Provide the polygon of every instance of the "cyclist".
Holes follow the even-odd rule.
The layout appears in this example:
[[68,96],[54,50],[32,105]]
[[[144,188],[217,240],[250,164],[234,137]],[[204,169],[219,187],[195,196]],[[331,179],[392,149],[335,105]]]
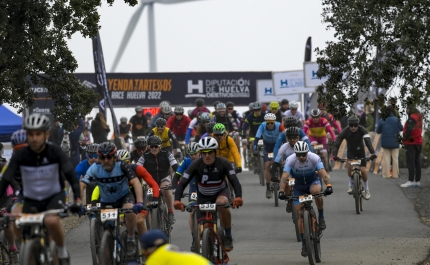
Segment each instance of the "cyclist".
[[131,125],[127,123],[127,118],[125,117],[121,117],[120,119],[119,132],[121,137],[123,137],[125,142],[128,143],[128,140],[131,138],[129,134],[131,129]]
[[233,118],[236,124],[236,126],[239,126],[242,121],[244,121],[244,118],[241,116],[242,115],[235,110],[234,109],[234,103],[231,101],[230,101],[226,103],[227,111],[228,115],[231,115]]
[[174,114],[172,111],[172,107],[166,103],[160,109],[160,110],[157,114],[153,116],[150,122],[150,128],[152,128],[156,127],[156,121],[161,118],[165,119],[167,121],[170,117],[174,115]]
[[[333,160],[338,160],[339,159],[337,155],[339,147],[344,139],[347,143],[347,159],[352,160],[358,158],[365,158],[365,151],[363,143],[363,139],[371,155],[372,160],[376,158],[375,151],[372,145],[369,133],[364,127],[358,125],[359,123],[359,119],[356,115],[351,115],[348,119],[348,123],[349,127],[342,130],[333,146]],[[363,195],[366,200],[370,199],[371,196],[369,191],[368,182],[368,176],[366,168],[366,161],[361,159],[361,169],[364,186],[365,190]],[[352,195],[352,181],[351,177],[352,171],[352,167],[350,164],[348,167],[348,188],[347,190],[348,194]]]
[[[236,197],[233,201],[233,208],[243,206],[242,193],[242,189],[233,167],[229,161],[223,158],[215,156],[218,148],[218,142],[213,138],[207,137],[199,141],[199,149],[202,157],[192,163],[181,178],[175,193],[175,200],[174,204],[176,209],[183,211],[185,210],[184,204],[180,201],[185,188],[194,176],[197,182],[197,204],[205,203],[228,204],[230,196],[230,191],[225,180],[227,175],[227,177],[234,189]],[[231,214],[229,208],[218,207],[219,216],[225,230],[225,239],[224,246],[227,251],[233,250],[233,243],[231,231]],[[203,214],[199,211],[197,213],[197,219],[201,222],[203,218]]]
[[[163,118],[158,118],[156,121],[156,128],[154,128],[149,132],[148,137],[153,136],[151,135],[156,135],[161,138],[162,141],[161,148],[165,149],[172,153],[173,151],[174,155],[176,155],[179,144],[177,139],[175,135],[170,129],[170,128],[166,127],[166,120]],[[173,150],[170,142],[171,140],[173,143]]]
[[[176,172],[174,179],[175,187],[178,184],[181,177],[191,164],[194,161],[200,157],[200,154],[198,148],[198,143],[193,142],[193,143],[188,143],[186,153],[187,151],[187,155],[181,163]],[[189,184],[189,193],[192,194],[193,192],[197,192],[197,188],[196,179],[195,180],[194,176]],[[197,252],[197,246],[195,241],[194,243],[194,239],[193,234],[192,235],[193,240],[190,251],[191,250],[193,252]],[[189,222],[191,233],[192,233],[192,223],[193,225],[192,216],[192,212],[190,213]],[[191,197],[189,197],[189,202],[191,201]]]
[[304,116],[302,112],[298,110],[298,106],[299,106],[298,102],[294,101],[290,103],[290,109],[284,112],[285,117],[290,117],[292,116],[296,118],[298,122],[298,127],[301,129],[305,122],[305,120]]
[[326,138],[327,133],[330,133],[332,140],[335,141],[336,137],[329,123],[326,119],[321,117],[321,111],[318,109],[313,109],[309,112],[311,117],[307,120],[303,127],[304,132],[308,135],[310,143],[315,142],[323,145],[323,149],[321,151],[324,161],[324,165],[328,165],[327,146],[327,136]]
[[289,103],[288,99],[282,99],[281,102],[281,106],[280,111],[283,113],[285,113],[285,111],[289,110]]
[[238,149],[233,140],[227,133],[226,129],[224,125],[220,123],[216,123],[213,129],[213,135],[216,140],[218,144],[218,148],[216,152],[217,157],[222,157],[228,160],[234,166],[236,174],[242,172],[242,163],[240,155]]
[[191,120],[193,118],[197,118],[200,112],[209,113],[210,113],[210,110],[206,107],[204,105],[205,102],[204,101],[202,98],[197,98],[195,102],[196,106],[193,110],[190,116]]
[[[319,156],[309,151],[309,147],[308,144],[302,141],[298,141],[294,146],[294,150],[295,154],[290,155],[285,162],[284,170],[281,181],[280,190],[278,197],[282,200],[286,200],[286,194],[289,189],[287,186],[289,176],[295,177],[294,196],[299,196],[305,194],[319,194],[321,190],[321,183],[316,173],[320,174],[327,187],[323,194],[328,195],[334,192],[330,182]],[[300,226],[300,233],[302,240],[302,248],[301,255],[306,258],[307,255],[307,250],[304,237],[303,236],[303,222],[301,214],[299,201],[295,198],[294,203],[298,213]],[[317,197],[315,201],[318,211],[319,227],[322,231],[326,228],[326,224],[324,218],[323,201],[322,197]]]
[[[98,156],[97,151],[99,144],[94,143],[87,146],[87,159],[86,159],[82,161],[76,166],[75,171],[77,176],[79,180],[84,177],[87,171],[90,167],[93,164],[98,161],[97,160]],[[95,183],[90,183],[89,186],[86,191],[86,201],[87,203],[91,202],[91,195],[95,186]]]
[[254,152],[258,153],[258,143],[259,139],[263,139],[264,147],[263,151],[264,157],[263,159],[265,164],[264,166],[264,170],[266,181],[266,198],[272,198],[272,193],[270,190],[270,182],[271,178],[270,171],[270,165],[272,164],[273,158],[269,158],[268,154],[273,152],[274,147],[279,136],[284,129],[283,125],[276,121],[276,116],[272,113],[267,113],[264,117],[264,121],[259,127],[257,132],[255,136],[254,144],[253,148]]
[[213,103],[214,111],[210,113],[210,114],[211,120],[217,111],[217,106],[220,102],[221,101],[216,101]]
[[[243,125],[242,130],[242,135],[247,135],[248,141],[247,147],[249,151],[250,149],[251,144],[252,146],[252,141],[253,140],[249,139],[255,137],[259,127],[264,121],[265,112],[262,112],[262,108],[261,103],[257,102],[254,102],[252,106],[252,113],[247,116]],[[251,161],[248,161],[248,157],[245,158],[245,163],[246,167],[248,167],[252,169],[251,167],[256,164],[254,157],[251,157]],[[247,132],[249,128],[249,133],[247,133]]]
[[274,102],[270,102],[269,107],[269,111],[274,114],[275,114],[276,118],[276,121],[281,123],[283,122],[282,118],[282,114],[278,107],[280,107],[278,102],[272,101]]
[[195,141],[198,142],[198,141],[207,131],[206,127],[210,120],[211,119],[209,113],[203,112],[198,116],[198,117],[193,119],[189,125],[185,141],[187,145],[188,143],[193,129],[196,125],[196,130]]
[[214,122],[209,122],[206,127],[207,131],[201,138],[206,138],[204,137],[212,136],[213,132],[213,127],[214,127],[216,123]]
[[238,130],[238,123],[237,123],[235,118],[234,117],[231,113],[226,113],[226,104],[222,103],[219,103],[217,107],[217,111],[212,119],[213,122],[220,123],[224,125],[227,130],[229,134],[233,139],[238,149],[240,149],[240,138]]
[[[117,148],[112,142],[104,142],[99,145],[98,150],[98,158],[100,163],[93,164],[88,170],[84,178],[81,179],[80,186],[82,191],[94,180],[99,187],[101,207],[105,208],[108,204],[114,208],[133,208],[134,213],[125,214],[126,222],[126,226],[128,234],[126,247],[127,249],[127,256],[134,256],[136,245],[134,233],[136,228],[136,214],[140,212],[144,209],[142,187],[133,170],[125,163],[121,161],[116,161],[116,154]],[[133,186],[137,201],[135,204],[135,198],[129,188],[129,183]]]
[[175,136],[177,137],[178,141],[184,141],[187,131],[189,125],[191,121],[191,120],[188,116],[184,115],[184,108],[180,106],[176,106],[178,107],[175,107],[174,112],[175,115],[171,117],[167,120],[166,127],[171,129]]
[[140,136],[134,141],[133,145],[134,143],[135,150],[132,151],[130,155],[131,155],[131,159],[135,164],[147,149],[147,141],[145,137],[144,136]]
[[[47,142],[50,131],[50,121],[47,116],[39,113],[32,113],[25,118],[24,123],[24,128],[27,132],[28,146],[17,150],[13,155],[3,175],[0,185],[0,194],[4,194],[8,186],[13,183],[17,171],[21,169],[21,175],[23,199],[22,213],[32,213],[35,207],[39,213],[51,209],[63,209],[66,198],[64,189],[65,187],[65,182],[62,178],[61,174],[63,174],[72,187],[74,193],[75,203],[68,208],[73,212],[79,212],[81,204],[79,185],[74,169],[68,158],[59,146]],[[46,228],[57,246],[57,252],[60,265],[70,264],[70,258],[65,245],[65,241],[63,229],[60,222],[60,217],[56,215],[47,215],[44,220]]]
[[333,115],[327,112],[325,103],[319,103],[318,108],[319,109],[321,113],[321,117],[322,117],[326,118],[329,122],[332,128],[334,128],[334,132],[336,135],[340,133],[342,130],[339,121],[336,120]]
[[245,111],[242,115],[243,118],[239,126],[240,136],[242,140],[242,154],[244,159],[245,165],[245,167],[249,168],[248,161],[247,151],[248,147],[248,142],[247,138],[246,133],[244,135],[243,126],[248,115],[252,113],[252,109],[253,103],[250,103],[249,106],[249,110]]
[[148,123],[147,119],[145,115],[143,115],[143,109],[141,106],[137,106],[135,109],[136,114],[131,117],[129,121],[130,126],[131,124],[132,139],[136,139],[139,136],[144,136],[146,132],[148,127]]
[[[276,157],[281,146],[281,145],[285,143],[287,138],[286,135],[286,131],[285,131],[281,134],[280,134],[275,145],[274,150],[274,156]],[[287,130],[290,127],[298,127],[298,123],[296,118],[292,116],[284,118],[284,124]],[[300,127],[299,129],[299,138],[301,141],[305,141],[309,146],[311,152],[313,152],[313,149],[309,141],[308,137],[305,133]]]
[[142,253],[146,259],[146,265],[175,265],[179,264],[206,265],[211,265],[213,264],[201,256],[195,253],[185,252],[181,251],[178,247],[174,245],[168,244],[168,239],[165,233],[159,230],[151,230],[146,233],[140,238]]
[[[161,188],[165,188],[172,185],[171,177],[169,173],[171,166],[175,173],[177,171],[178,165],[176,160],[172,154],[168,151],[160,148],[162,143],[161,138],[155,135],[148,137],[148,141],[149,149],[138,160],[137,164],[145,167]],[[162,192],[163,197],[168,209],[168,216],[169,222],[172,226],[175,222],[173,211],[173,200],[172,191],[164,189],[160,192]]]

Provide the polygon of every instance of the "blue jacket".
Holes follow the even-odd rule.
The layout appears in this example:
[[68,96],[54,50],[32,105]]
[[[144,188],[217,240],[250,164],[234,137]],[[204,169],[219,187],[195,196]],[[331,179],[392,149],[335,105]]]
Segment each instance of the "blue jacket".
[[83,178],[84,177],[86,173],[90,166],[89,162],[88,164],[88,159],[86,159],[82,161],[76,166],[75,170],[77,178],[80,179],[82,175]]
[[396,140],[396,134],[397,134],[403,130],[403,127],[398,117],[391,113],[390,116],[385,119],[380,119],[377,126],[376,133],[381,134],[381,147],[384,148],[399,148],[399,144]]

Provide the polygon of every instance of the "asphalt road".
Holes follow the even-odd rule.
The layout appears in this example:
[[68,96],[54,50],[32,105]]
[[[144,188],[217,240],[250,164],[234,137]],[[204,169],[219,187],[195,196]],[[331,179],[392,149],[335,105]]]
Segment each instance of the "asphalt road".
[[[358,216],[355,212],[353,197],[346,193],[347,183],[345,170],[338,170],[331,173],[331,180],[334,191],[332,195],[324,198],[326,226],[321,242],[322,264],[415,264],[425,259],[430,247],[430,228],[421,223],[412,203],[403,193],[395,182],[370,174],[370,180],[369,185],[372,196],[369,201],[364,201],[364,212]],[[308,260],[300,255],[302,243],[296,242],[294,229],[290,214],[285,212],[285,202],[281,202],[279,207],[274,207],[274,199],[265,199],[265,187],[259,186],[257,176],[248,172],[239,174],[239,178],[242,185],[244,206],[239,209],[232,210],[234,249],[230,254],[230,265],[238,264],[242,265],[265,264],[308,264]],[[69,232],[66,238],[67,246],[72,258],[72,264],[91,264],[91,257],[89,243],[89,228],[88,221],[84,221],[80,226]],[[188,224],[188,213],[175,211],[176,221],[172,235],[172,243],[177,245],[184,250],[189,250],[191,243],[191,237]]]

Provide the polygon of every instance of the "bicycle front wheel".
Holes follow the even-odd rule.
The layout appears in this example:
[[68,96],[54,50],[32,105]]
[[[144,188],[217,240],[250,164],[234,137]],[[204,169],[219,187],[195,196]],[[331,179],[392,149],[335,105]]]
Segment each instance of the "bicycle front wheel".
[[209,260],[209,261],[213,261],[213,248],[214,244],[210,229],[209,228],[205,228],[203,231],[201,240],[202,244],[201,249],[202,247],[202,256]]
[[[151,211],[151,229],[157,229],[161,230],[160,222],[159,217],[159,212],[158,208],[152,208]],[[159,207],[161,206],[160,204]]]
[[353,182],[353,191],[355,202],[355,204],[356,214],[360,214],[360,199],[361,199],[360,182],[359,174],[355,173],[352,174]]
[[100,245],[102,234],[103,232],[102,227],[97,218],[92,218],[90,221],[90,246],[93,265],[99,265],[99,253]]
[[308,210],[304,210],[303,216],[304,228],[304,236],[306,244],[307,251],[309,263],[311,265],[315,265],[316,262],[315,257],[315,251],[314,244],[312,236],[313,231],[312,228],[312,224],[311,217]]
[[301,239],[299,227],[298,213],[296,207],[294,206],[294,202],[291,203],[293,204],[292,211],[292,217],[295,228],[297,242],[301,242]]
[[[197,212],[195,209],[192,214],[192,234],[194,245],[197,246],[198,244],[198,235],[199,231],[198,230],[197,216]],[[196,246],[195,248],[195,253],[200,254],[200,252],[198,248]]]
[[[43,248],[39,239],[30,239],[25,243],[21,249],[20,254],[19,264],[22,265],[35,264],[39,265],[46,264],[41,262],[41,256],[45,254],[44,253]],[[43,260],[47,260],[45,256]]]
[[264,161],[263,157],[259,157],[259,168],[260,184],[263,186],[265,186],[265,176],[264,174],[265,170]]
[[[111,265],[115,264],[114,253],[114,241],[110,232],[109,231],[105,231],[102,236],[100,247],[99,256],[99,260],[100,264],[107,265]],[[116,256],[119,253],[115,253]]]
[[273,185],[273,190],[275,203],[275,207],[278,207],[278,196],[279,184],[278,182],[274,182]]
[[0,243],[0,264],[9,264],[10,262],[9,252],[7,247],[1,242]]

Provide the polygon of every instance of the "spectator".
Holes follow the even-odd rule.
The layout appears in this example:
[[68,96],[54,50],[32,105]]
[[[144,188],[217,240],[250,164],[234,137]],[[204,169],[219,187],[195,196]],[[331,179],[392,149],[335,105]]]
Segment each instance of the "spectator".
[[179,106],[174,109],[175,116],[170,117],[167,121],[166,127],[171,129],[179,141],[184,141],[186,136],[187,131],[191,120],[189,117],[184,114],[184,108],[180,106]]
[[109,132],[110,132],[110,129],[106,121],[105,117],[103,113],[99,112],[98,114],[97,112],[96,118],[92,121],[91,126],[91,132],[94,143],[96,143],[100,144],[107,141],[107,137]]
[[422,136],[423,120],[423,116],[415,107],[411,105],[407,107],[406,111],[408,115],[408,119],[404,125],[403,132],[403,143],[405,147],[406,151],[406,159],[408,170],[408,181],[400,186],[404,188],[411,187],[421,187],[420,183],[421,173],[421,168],[420,155],[422,150],[423,140]]
[[58,145],[62,144],[61,143],[59,140],[59,138],[60,122],[58,118],[55,118],[54,121],[54,125],[51,129],[50,131],[50,135],[48,139],[48,141],[54,143]]
[[121,117],[120,119],[119,132],[121,137],[125,139],[123,140],[127,143],[129,142],[127,141],[131,138],[129,134],[131,129],[131,124],[127,123],[127,118],[125,117]]
[[80,142],[80,148],[81,160],[87,159],[86,158],[87,147],[91,142],[91,135],[88,129],[88,123],[86,122],[84,122],[84,129],[81,135],[79,140]]
[[286,99],[282,99],[281,104],[280,112],[281,111],[283,113],[285,113],[285,111],[289,110],[289,101]]
[[390,178],[390,163],[392,158],[393,163],[392,168],[392,178],[398,178],[399,174],[399,165],[398,161],[399,149],[399,143],[395,140],[397,139],[396,134],[402,131],[402,126],[399,119],[397,118],[394,107],[392,105],[388,105],[385,111],[387,115],[379,120],[377,128],[376,133],[381,134],[381,146],[383,149],[382,172],[382,178]]
[[205,112],[210,113],[210,110],[206,107],[204,105],[204,100],[201,98],[199,98],[195,100],[196,107],[192,112],[190,119],[196,118],[199,112]]
[[130,118],[129,123],[131,126],[132,138],[135,139],[139,136],[144,136],[146,133],[148,126],[148,122],[146,116],[144,116],[142,112],[143,108],[139,106],[138,105],[135,109],[136,114]]
[[62,127],[59,131],[59,138],[60,142],[62,142],[65,134],[67,133],[69,134],[70,150],[70,160],[74,168],[80,163],[80,140],[79,140],[84,129],[84,120],[79,117],[78,119],[78,123],[75,127],[73,131],[69,132],[65,131]]
[[85,122],[87,126],[87,129],[90,133],[91,131],[91,122],[93,119],[93,117],[87,117],[87,121]]
[[360,117],[360,122],[359,124],[364,127],[365,127],[368,132],[373,131],[374,131],[375,127],[374,114],[374,110],[373,105],[366,105],[365,109],[365,113],[363,113]]

